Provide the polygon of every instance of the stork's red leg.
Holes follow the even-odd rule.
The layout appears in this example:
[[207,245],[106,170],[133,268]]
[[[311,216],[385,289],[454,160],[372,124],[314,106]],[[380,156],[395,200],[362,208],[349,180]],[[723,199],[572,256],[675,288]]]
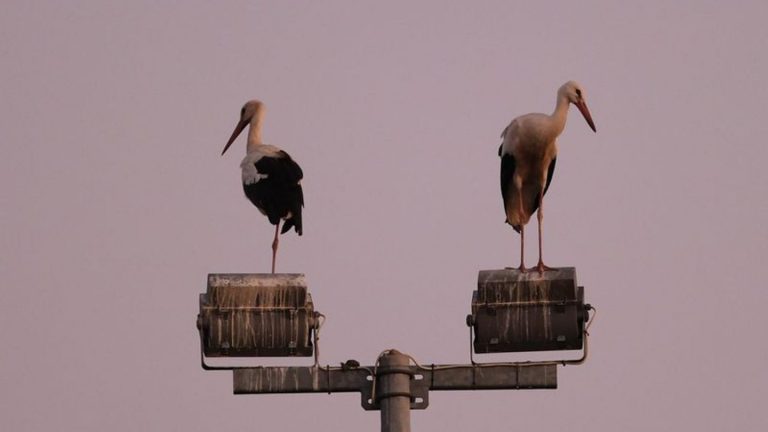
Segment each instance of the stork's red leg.
[[542,255],[542,231],[543,209],[543,193],[539,193],[539,205],[537,213],[538,227],[538,233],[539,255],[539,259],[537,267],[539,273],[542,274],[546,270],[551,270],[551,268],[545,265],[544,266]]
[[524,265],[524,225],[521,224],[520,227],[520,239],[521,237],[520,254],[521,258],[520,259],[520,264],[519,271],[525,273],[526,269]]
[[520,253],[520,264],[519,271],[524,273],[526,270],[524,263],[524,223],[522,223],[524,212],[522,198],[522,188],[518,188],[519,191],[518,195],[519,199],[520,215],[520,236],[521,240]]
[[278,247],[279,241],[279,236],[278,238],[280,222],[279,220],[275,227],[275,234],[274,239],[272,245],[272,252],[273,250],[272,259],[272,274],[276,273],[275,272],[275,269],[276,255]]

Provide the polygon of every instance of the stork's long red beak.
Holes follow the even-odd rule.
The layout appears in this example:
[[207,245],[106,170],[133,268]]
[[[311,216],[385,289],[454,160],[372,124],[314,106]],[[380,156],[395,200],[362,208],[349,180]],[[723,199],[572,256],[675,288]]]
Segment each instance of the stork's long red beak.
[[575,103],[575,104],[578,108],[584,117],[586,121],[590,127],[594,132],[596,132],[596,128],[592,119],[589,111],[586,104],[583,99]]
[[248,123],[248,121],[242,120],[236,125],[236,126],[232,134],[224,148],[221,154],[222,155],[226,152],[231,145],[239,135]]

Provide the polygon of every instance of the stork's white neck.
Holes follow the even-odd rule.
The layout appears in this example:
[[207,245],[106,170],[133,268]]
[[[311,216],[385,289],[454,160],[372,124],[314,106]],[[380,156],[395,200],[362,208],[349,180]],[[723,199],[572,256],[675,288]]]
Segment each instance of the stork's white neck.
[[262,137],[262,116],[260,112],[255,113],[250,121],[247,143],[247,153],[250,153],[255,150],[258,146],[263,144]]
[[557,102],[555,109],[551,117],[554,122],[557,135],[558,137],[564,129],[566,124],[568,111],[570,104],[570,102],[567,97],[563,94],[558,93]]

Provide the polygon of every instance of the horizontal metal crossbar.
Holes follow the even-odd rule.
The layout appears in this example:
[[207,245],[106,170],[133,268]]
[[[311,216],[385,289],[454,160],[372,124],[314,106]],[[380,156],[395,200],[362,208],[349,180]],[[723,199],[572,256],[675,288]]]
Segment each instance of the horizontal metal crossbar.
[[[412,409],[425,409],[428,405],[428,392],[444,390],[543,389],[557,389],[557,364],[542,364],[508,363],[510,364],[472,365],[438,365],[423,367],[410,365]],[[234,394],[312,393],[360,392],[364,409],[378,409],[375,400],[372,396],[374,366],[358,367],[353,369],[336,367],[270,367],[238,368],[233,370]],[[377,372],[380,376],[387,372],[379,368]]]

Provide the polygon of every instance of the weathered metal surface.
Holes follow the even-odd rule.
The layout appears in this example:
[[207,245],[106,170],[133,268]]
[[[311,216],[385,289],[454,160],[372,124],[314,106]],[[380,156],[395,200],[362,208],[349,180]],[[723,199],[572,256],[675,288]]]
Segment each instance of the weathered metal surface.
[[392,350],[381,358],[380,366],[377,371],[377,385],[376,400],[379,404],[380,411],[381,427],[381,432],[410,432],[411,382],[412,373],[409,367],[409,358],[396,350]]
[[541,275],[535,271],[521,272],[515,269],[479,271],[478,288],[474,293],[472,301],[472,321],[475,335],[474,348],[476,353],[556,350],[577,350],[583,347],[583,332],[586,316],[582,287],[577,286],[575,268],[568,267],[545,272]]
[[200,295],[200,330],[202,335],[203,351],[207,357],[308,356],[313,355],[311,332],[314,325],[314,307],[302,274],[209,274],[206,294]]
[[557,389],[557,368],[556,364],[528,365],[524,364],[516,365],[509,365],[490,367],[470,367],[440,370],[428,373],[431,380],[430,390],[458,390],[471,389],[475,390],[528,389]]
[[222,307],[285,307],[300,308],[306,304],[307,286],[304,274],[208,274],[207,291],[211,304]]
[[[557,369],[555,364],[500,364],[496,365],[436,365],[423,368],[415,366],[407,366],[411,376],[410,385],[411,409],[426,409],[429,404],[429,391],[456,390],[545,389],[557,389]],[[240,368],[233,370],[233,385],[235,394],[304,393],[320,393],[361,392],[361,404],[365,410],[380,409],[380,404],[371,397],[373,365],[354,369],[306,367],[274,367]],[[380,367],[377,373],[381,377],[383,373]],[[377,388],[377,395],[381,396],[381,390]]]
[[372,374],[363,368],[351,370],[333,369],[327,370],[315,367],[257,367],[255,368],[239,368],[233,370],[234,394],[251,394],[290,393],[309,393],[320,392],[324,393],[357,392],[364,387],[371,388],[371,382],[366,378]]

